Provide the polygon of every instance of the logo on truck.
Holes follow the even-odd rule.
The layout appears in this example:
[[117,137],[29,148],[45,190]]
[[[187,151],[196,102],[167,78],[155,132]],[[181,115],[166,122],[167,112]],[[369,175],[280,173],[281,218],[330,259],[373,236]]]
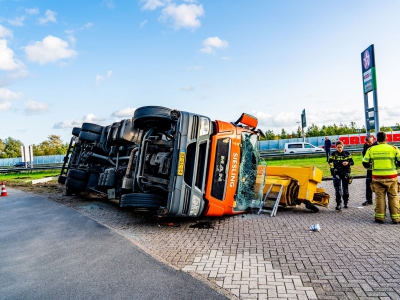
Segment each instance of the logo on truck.
[[238,153],[233,153],[232,163],[230,179],[229,185],[231,188],[235,187],[237,173],[238,159]]

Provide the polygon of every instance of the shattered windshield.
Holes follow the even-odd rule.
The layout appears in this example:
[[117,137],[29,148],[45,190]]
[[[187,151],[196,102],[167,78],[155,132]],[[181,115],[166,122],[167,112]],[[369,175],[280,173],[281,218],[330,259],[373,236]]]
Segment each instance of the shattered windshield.
[[247,132],[243,132],[241,139],[241,159],[239,169],[239,179],[237,192],[236,197],[236,207],[233,209],[236,211],[241,211],[245,210],[251,206],[253,200],[259,201],[260,196],[258,192],[256,194],[255,189],[257,174],[257,168],[259,159],[258,144],[258,136]]

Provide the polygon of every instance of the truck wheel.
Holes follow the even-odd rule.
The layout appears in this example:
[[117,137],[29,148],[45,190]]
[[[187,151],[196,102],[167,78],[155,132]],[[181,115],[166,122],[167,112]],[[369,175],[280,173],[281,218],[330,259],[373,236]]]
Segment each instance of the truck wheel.
[[136,128],[142,129],[146,128],[147,123],[151,126],[158,125],[158,126],[162,125],[169,126],[172,120],[171,115],[171,109],[159,106],[145,106],[139,108],[135,110],[132,120]]
[[82,131],[85,131],[94,133],[101,134],[104,127],[96,124],[88,123],[83,123],[82,126]]
[[82,181],[70,178],[67,178],[65,183],[67,190],[70,190],[78,192],[85,191],[86,189],[87,184],[86,181]]
[[166,203],[166,199],[158,195],[152,194],[151,194],[129,193],[131,194],[125,194],[121,196],[120,203],[120,207],[131,207],[143,210],[153,210],[157,209],[162,205]]
[[99,134],[85,131],[81,131],[79,135],[79,139],[82,140],[92,142],[98,142],[100,140],[100,136]]
[[81,128],[79,127],[74,127],[72,130],[72,135],[78,137],[80,132],[81,132]]
[[315,213],[319,212],[319,208],[316,206],[310,203],[307,203],[305,204],[307,209],[308,209]]
[[88,176],[86,172],[81,170],[73,169],[69,169],[67,173],[67,177],[70,178],[75,179],[80,181],[84,181],[86,182]]
[[62,175],[61,174],[58,178],[58,183],[63,184],[65,184],[65,182],[67,178],[66,176]]

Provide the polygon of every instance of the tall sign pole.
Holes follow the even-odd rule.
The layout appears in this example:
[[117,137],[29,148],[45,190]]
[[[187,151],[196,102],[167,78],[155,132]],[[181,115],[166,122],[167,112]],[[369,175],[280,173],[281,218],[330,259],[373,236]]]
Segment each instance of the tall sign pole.
[[[375,129],[375,133],[379,132],[379,124],[378,105],[377,94],[376,71],[375,66],[374,45],[372,44],[365,50],[361,54],[361,59],[363,79],[364,105],[365,115],[365,119],[367,135],[371,134],[370,133],[371,129]],[[373,93],[373,107],[369,107],[368,97],[368,93],[372,91]]]
[[306,122],[306,115],[305,110],[304,108],[301,115],[302,129],[303,142],[305,142],[305,138],[304,129],[307,125]]

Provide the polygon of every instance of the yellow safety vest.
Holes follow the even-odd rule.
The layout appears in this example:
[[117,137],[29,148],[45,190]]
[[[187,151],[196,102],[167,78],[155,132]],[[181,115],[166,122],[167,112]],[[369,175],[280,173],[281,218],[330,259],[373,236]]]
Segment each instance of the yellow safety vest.
[[366,153],[363,159],[363,162],[372,163],[372,178],[397,178],[397,173],[396,160],[400,160],[400,154],[399,149],[395,146],[384,143],[379,144],[369,148]]

